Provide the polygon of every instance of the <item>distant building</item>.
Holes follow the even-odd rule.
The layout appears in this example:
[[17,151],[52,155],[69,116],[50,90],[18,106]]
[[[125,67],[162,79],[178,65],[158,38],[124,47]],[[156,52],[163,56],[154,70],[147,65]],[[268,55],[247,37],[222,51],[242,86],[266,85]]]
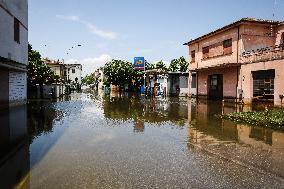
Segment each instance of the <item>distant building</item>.
[[28,53],[28,0],[0,0],[0,107],[7,107],[10,105],[21,104],[26,102],[27,96],[27,75]]
[[48,65],[54,72],[57,75],[61,78],[61,82],[64,83],[67,81],[67,72],[66,65],[62,62],[58,61],[60,60],[54,61],[56,60],[50,60],[46,58],[44,59],[43,60],[44,64]]
[[66,68],[66,72],[67,82],[73,84],[77,83],[77,84],[81,85],[82,69],[82,65],[80,64],[65,64]]
[[102,89],[104,81],[104,76],[103,67],[100,68],[96,70],[95,70],[94,74],[96,87],[99,89]]
[[284,33],[284,24],[277,21],[264,20],[248,18],[245,18],[240,20],[185,43],[189,47],[190,63],[189,68],[190,72],[189,80],[190,92],[195,94],[199,97],[203,96],[210,99],[235,99],[249,104],[253,99],[269,99],[273,100],[275,104],[280,105],[280,95],[284,94]]

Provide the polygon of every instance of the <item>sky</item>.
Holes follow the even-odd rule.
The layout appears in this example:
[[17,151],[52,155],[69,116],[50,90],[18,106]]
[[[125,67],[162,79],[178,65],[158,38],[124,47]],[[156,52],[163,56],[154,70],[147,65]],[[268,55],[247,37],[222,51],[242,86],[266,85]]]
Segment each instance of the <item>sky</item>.
[[139,56],[143,56],[149,62],[154,63],[162,59],[168,65],[172,59],[182,56],[189,58],[188,48],[183,43],[238,20],[245,17],[279,20],[284,22],[284,0],[29,0],[29,41],[33,48],[39,51],[43,57],[48,57],[52,59],[64,59],[64,63],[81,63],[83,66],[83,74],[89,74],[112,59],[121,59],[133,62],[134,57]]

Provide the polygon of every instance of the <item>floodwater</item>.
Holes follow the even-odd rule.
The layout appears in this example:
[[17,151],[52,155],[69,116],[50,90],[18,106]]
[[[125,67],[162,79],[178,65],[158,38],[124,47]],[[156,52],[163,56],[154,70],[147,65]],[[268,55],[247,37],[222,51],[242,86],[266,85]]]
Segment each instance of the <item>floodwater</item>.
[[169,98],[145,99],[144,97],[127,95],[110,97],[92,92],[86,92],[73,94],[66,99],[57,102],[45,101],[33,101],[24,106],[12,108],[8,111],[0,111],[0,188],[126,188],[284,188],[284,133],[280,131],[258,127],[254,127],[221,120],[214,115],[238,111],[248,111],[249,107],[241,108],[227,102],[223,108],[219,102],[199,101],[183,98]]

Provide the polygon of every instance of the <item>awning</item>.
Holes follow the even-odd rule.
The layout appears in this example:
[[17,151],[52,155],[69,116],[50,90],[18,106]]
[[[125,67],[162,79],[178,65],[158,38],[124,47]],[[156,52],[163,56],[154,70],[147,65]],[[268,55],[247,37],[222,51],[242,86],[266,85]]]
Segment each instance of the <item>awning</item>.
[[191,71],[195,71],[208,70],[219,69],[231,67],[237,67],[241,65],[240,63],[223,63],[221,64],[208,66],[192,69],[188,70],[190,71],[193,72]]

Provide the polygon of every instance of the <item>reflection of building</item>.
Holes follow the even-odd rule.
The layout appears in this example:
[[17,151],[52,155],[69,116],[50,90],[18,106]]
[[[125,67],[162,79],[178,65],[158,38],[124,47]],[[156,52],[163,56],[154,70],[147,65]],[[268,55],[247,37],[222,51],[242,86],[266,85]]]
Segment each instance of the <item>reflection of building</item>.
[[186,101],[182,98],[176,98],[172,100],[163,99],[159,98],[142,98],[140,99],[136,97],[132,96],[127,97],[125,96],[114,96],[110,98],[105,96],[103,101],[104,107],[104,114],[106,118],[118,120],[130,120],[135,119],[136,123],[135,127],[140,129],[144,127],[141,125],[143,122],[154,123],[161,123],[169,121],[182,126],[187,118],[187,106]]
[[27,69],[26,67],[28,62],[28,0],[14,1],[8,1],[0,0],[0,106],[7,106],[10,104],[21,104],[26,102],[27,96],[27,85],[26,81],[27,75],[26,73]]
[[4,112],[0,112],[0,120],[1,124],[0,131],[0,179],[0,188],[14,188],[17,183],[24,177],[28,174],[30,167],[29,142],[28,138],[27,121],[27,113],[26,106],[19,106],[15,107],[11,107],[9,111]]
[[80,64],[65,64],[67,72],[66,74],[67,78],[67,81],[70,83],[75,83],[73,84],[78,83],[80,85],[81,85],[82,69],[82,65]]
[[197,77],[197,96],[206,96],[212,99],[230,98],[243,100],[249,103],[253,98],[264,99],[273,99],[276,104],[280,103],[279,95],[284,93],[284,74],[280,74],[284,72],[282,64],[284,57],[283,45],[284,41],[284,24],[279,22],[266,20],[261,20],[245,18],[200,37],[196,39],[192,40],[184,45],[188,45],[190,52],[190,77],[189,81],[191,86]]
[[[236,124],[230,121],[223,120],[216,118],[215,114],[220,114],[222,111],[222,107],[217,104],[217,102],[213,102],[199,101],[189,101],[188,106],[188,116],[190,125],[188,128],[188,138],[189,144],[200,147],[204,149],[224,157],[240,161],[246,164],[252,165],[259,168],[264,169],[282,176],[284,176],[284,133],[279,131],[269,129],[260,127],[251,127],[246,125]],[[227,113],[235,111],[235,107],[226,106],[223,111]]]
[[67,72],[65,64],[63,62],[52,60],[50,60],[46,58],[47,59],[43,59],[44,63],[50,67],[54,72],[54,73],[60,77],[62,82],[66,82],[67,80]]
[[141,133],[139,132],[144,132],[145,131],[145,127],[144,123],[145,125],[144,121],[138,118],[138,119],[135,120],[134,125],[134,132]]

